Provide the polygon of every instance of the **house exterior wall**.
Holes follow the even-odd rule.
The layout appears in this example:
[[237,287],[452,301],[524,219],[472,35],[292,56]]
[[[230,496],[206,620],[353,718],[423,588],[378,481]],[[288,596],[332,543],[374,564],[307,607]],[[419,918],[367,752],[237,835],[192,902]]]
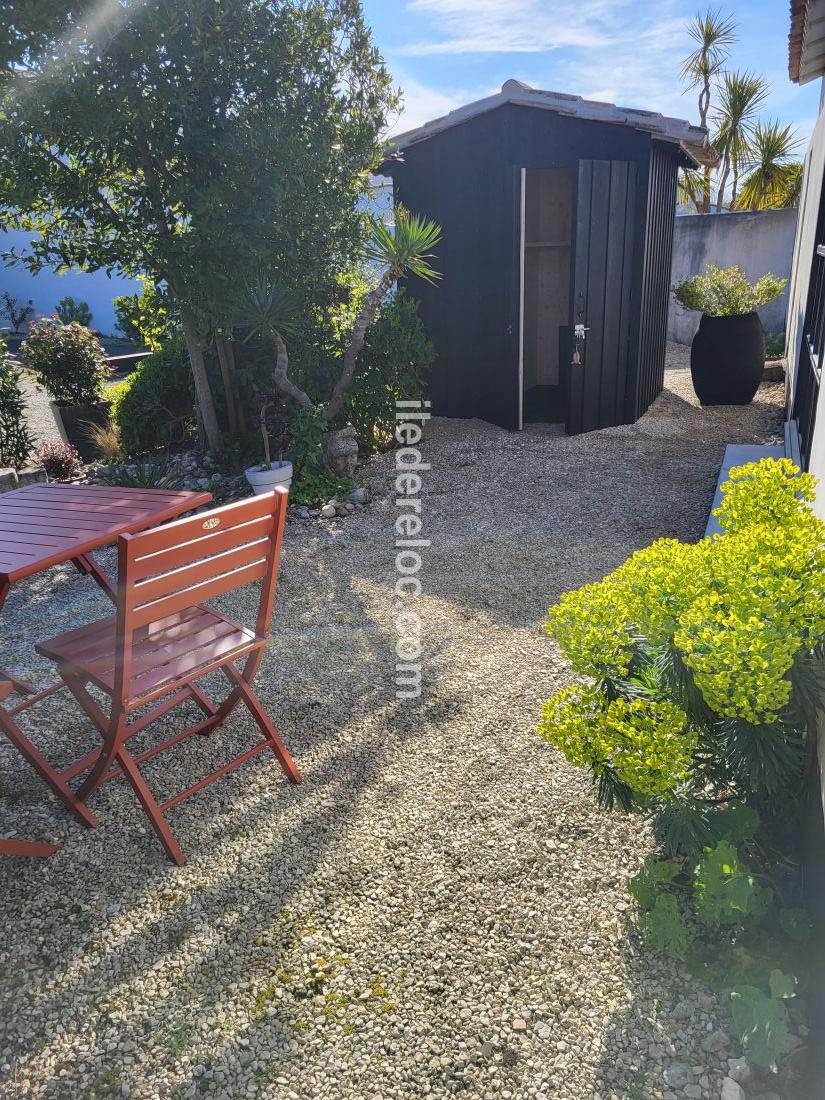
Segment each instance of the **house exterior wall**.
[[[37,314],[51,315],[62,298],[69,296],[88,303],[92,313],[92,328],[106,335],[114,334],[116,322],[112,301],[114,297],[122,294],[139,293],[141,285],[138,281],[115,275],[110,278],[105,271],[85,272],[73,269],[61,275],[45,269],[36,275],[30,274],[25,268],[17,265],[8,268],[0,263],[0,292],[6,292],[25,303],[31,300]],[[31,234],[21,231],[0,232],[0,254],[13,248],[18,253],[26,251]],[[0,326],[8,326],[8,320],[1,319]]]
[[[786,328],[787,336],[787,387],[789,404],[792,399],[803,334],[802,327],[808,299],[811,267],[815,246],[820,199],[825,178],[825,80],[820,102],[820,112],[806,153],[803,188],[793,255]],[[819,480],[815,510],[825,520],[825,384],[819,390],[815,425],[812,439],[809,469]],[[820,771],[820,788],[823,811],[825,815],[825,713],[820,712],[818,724],[818,759]]]
[[[768,271],[782,277],[790,277],[797,220],[797,209],[784,209],[753,212],[681,215],[676,218],[674,235],[671,285],[702,271],[707,263],[722,267],[738,264],[752,281]],[[668,340],[690,345],[698,327],[700,315],[694,311],[684,310],[671,296],[668,317]],[[776,333],[784,329],[790,291],[787,287],[782,296],[758,311],[767,332]]]
[[[815,246],[819,203],[825,175],[825,110],[821,109],[805,158],[805,172],[793,258],[786,327],[787,337],[787,380],[789,402],[793,394],[803,334],[802,324],[807,304],[811,266]],[[810,472],[820,479],[816,507],[818,514],[825,520],[825,385],[820,390],[809,466]]]

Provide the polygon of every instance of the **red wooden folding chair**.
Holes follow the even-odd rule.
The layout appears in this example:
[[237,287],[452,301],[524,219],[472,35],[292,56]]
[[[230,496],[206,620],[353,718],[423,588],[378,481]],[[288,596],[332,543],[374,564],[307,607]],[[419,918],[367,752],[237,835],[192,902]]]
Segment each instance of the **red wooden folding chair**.
[[[103,736],[103,747],[77,761],[61,775],[69,778],[92,767],[77,791],[83,801],[102,783],[125,774],[172,860],[181,865],[186,860],[164,816],[185,799],[266,749],[272,749],[289,779],[300,783],[300,773],[252,688],[269,636],[288,494],[282,489],[118,539],[118,588],[115,615],[37,644],[37,652],[57,663],[60,676]],[[204,733],[224,722],[241,701],[247,706],[264,740],[160,805],[151,793],[139,765],[197,733]],[[128,740],[186,700],[192,698],[206,716],[198,723],[134,757],[127,748]],[[207,601],[253,582],[262,583],[254,631],[205,605]],[[232,687],[222,704],[215,705],[198,682],[219,669]],[[111,699],[107,714],[88,690],[93,685]],[[234,664],[245,658],[241,672]]]
[[[97,826],[98,820],[73,791],[66,780],[51,766],[43,755],[25,735],[15,719],[17,715],[45,696],[46,692],[38,693],[20,681],[5,677],[0,680],[0,701],[10,700],[15,693],[24,697],[22,701],[9,707],[0,705],[0,729],[28,762],[42,777],[52,790],[82,823],[90,827]],[[43,857],[52,855],[57,849],[54,844],[13,838],[0,840],[0,855]]]

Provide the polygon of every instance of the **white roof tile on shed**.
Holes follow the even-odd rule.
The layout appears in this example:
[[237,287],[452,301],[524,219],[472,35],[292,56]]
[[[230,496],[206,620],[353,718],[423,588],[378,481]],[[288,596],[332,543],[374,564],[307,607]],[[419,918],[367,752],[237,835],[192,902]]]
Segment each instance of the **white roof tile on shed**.
[[518,80],[510,79],[503,84],[500,92],[465,105],[422,126],[396,136],[392,141],[392,146],[399,151],[480,114],[507,104],[535,107],[583,119],[627,126],[650,132],[656,139],[679,144],[693,163],[715,163],[716,153],[708,143],[707,130],[683,120],[644,110],[619,107],[610,103],[584,99],[579,96],[547,90],[535,89]]

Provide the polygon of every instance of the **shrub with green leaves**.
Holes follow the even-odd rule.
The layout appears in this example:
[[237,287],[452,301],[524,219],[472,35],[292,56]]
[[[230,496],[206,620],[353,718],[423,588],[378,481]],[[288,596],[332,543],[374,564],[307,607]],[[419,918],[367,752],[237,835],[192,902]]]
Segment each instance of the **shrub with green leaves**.
[[65,324],[54,318],[44,318],[31,324],[26,338],[21,345],[19,354],[24,367],[32,372],[36,380],[58,405],[73,406],[92,404],[102,399],[109,372],[104,349],[93,332],[75,321]]
[[710,316],[738,316],[754,311],[777,297],[783,292],[788,280],[769,273],[762,276],[755,283],[751,284],[738,265],[723,268],[707,263],[705,273],[693,276],[675,285],[672,289],[675,299],[683,308],[700,312]]
[[687,718],[683,710],[675,704],[642,698],[630,699],[609,699],[592,687],[579,686],[562,690],[545,705],[539,732],[564,752],[572,763],[589,767],[599,781],[607,776],[610,787],[620,783],[642,796],[664,796],[688,775],[695,738],[687,726]]
[[435,362],[435,349],[427,337],[419,315],[417,302],[400,290],[384,304],[377,318],[368,331],[363,349],[358,357],[355,376],[347,397],[343,419],[355,427],[360,446],[370,451],[383,450],[394,445],[397,400],[421,400],[428,376]]
[[323,436],[328,426],[316,408],[299,408],[294,411],[290,426],[292,440],[287,456],[293,465],[293,480],[290,489],[291,502],[312,507],[325,503],[335,497],[342,498],[347,492],[355,487],[353,482],[332,472],[325,464],[322,447]]
[[[540,732],[577,764],[591,767],[602,804],[644,809],[677,804],[682,817],[695,813],[694,828],[680,826],[678,844],[689,844],[695,852],[709,834],[706,798],[760,800],[799,783],[806,726],[825,690],[825,526],[811,510],[815,482],[786,459],[768,459],[732,470],[716,514],[724,534],[690,545],[666,538],[637,553],[605,579],[563,596],[549,614],[547,626],[576,671],[595,681],[574,707],[567,689],[546,705]],[[643,769],[616,768],[611,762],[618,743],[605,744],[606,717],[621,699],[626,706],[676,706],[683,715],[681,726],[662,710],[661,738],[649,737],[657,752],[648,756],[658,778],[654,784]]]
[[[698,974],[705,973],[716,976],[719,986],[730,995],[733,1026],[747,1055],[758,1065],[768,1066],[788,1051],[788,1016],[785,1002],[797,994],[797,977],[774,966],[769,959],[779,953],[802,969],[801,947],[810,938],[811,924],[804,910],[783,905],[780,897],[764,876],[755,875],[729,837],[704,850],[699,860],[664,860],[651,854],[628,886],[639,907],[639,932],[646,945],[667,957],[687,964]],[[755,832],[757,823],[747,817],[753,812],[742,806],[743,816],[728,818],[732,836],[748,823]],[[797,945],[796,958],[778,939],[783,932]],[[750,840],[751,828],[744,828]]]
[[538,732],[572,763],[590,769],[601,805],[652,813],[660,851],[648,857],[629,888],[639,907],[639,932],[646,945],[685,964],[731,996],[732,1016],[744,1050],[758,1064],[769,1064],[784,1054],[789,1030],[785,1001],[795,993],[795,980],[775,967],[780,954],[785,970],[801,973],[800,947],[810,934],[810,921],[798,902],[802,891],[794,876],[794,857],[777,859],[777,845],[802,798],[803,766],[809,730],[825,699],[825,526],[811,510],[817,482],[787,460],[767,459],[731,470],[715,513],[723,533],[691,545],[665,538],[639,552],[603,580],[562,596],[548,614],[547,629],[584,682],[558,692],[544,707]]
[[[194,438],[196,430],[194,382],[182,335],[177,336],[140,361],[128,379],[111,389],[112,419],[119,431],[124,454],[134,456],[142,455],[157,449],[179,446]],[[214,379],[218,366],[207,358],[207,368]]]
[[21,385],[20,372],[6,351],[5,343],[0,337],[0,466],[19,468],[24,466],[33,446],[33,442],[26,423],[26,408]]
[[164,286],[159,287],[149,280],[143,279],[140,293],[115,296],[113,303],[118,329],[127,339],[156,351],[179,330],[178,315],[170,294]]

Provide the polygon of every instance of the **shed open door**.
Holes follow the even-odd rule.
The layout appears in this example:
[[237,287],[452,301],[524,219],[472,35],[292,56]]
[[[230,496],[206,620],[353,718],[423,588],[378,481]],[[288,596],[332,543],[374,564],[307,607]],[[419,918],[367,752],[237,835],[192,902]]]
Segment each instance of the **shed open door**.
[[572,324],[586,327],[584,340],[577,343],[579,362],[569,366],[569,399],[566,428],[572,434],[608,427],[626,422],[626,397],[630,364],[631,309],[636,213],[637,164],[627,161],[580,160],[579,164],[573,254]]

